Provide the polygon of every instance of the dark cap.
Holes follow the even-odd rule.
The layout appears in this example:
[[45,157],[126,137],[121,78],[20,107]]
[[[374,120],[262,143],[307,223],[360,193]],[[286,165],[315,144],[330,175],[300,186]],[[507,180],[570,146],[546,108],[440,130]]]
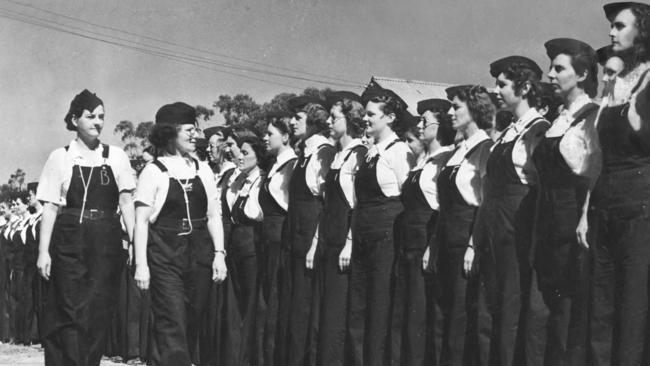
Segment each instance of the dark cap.
[[446,89],[445,90],[446,93],[449,100],[451,100],[456,96],[463,90],[472,88],[475,85],[466,84],[464,85],[459,85],[450,87]]
[[38,187],[38,182],[31,182],[27,184],[27,189],[28,193],[30,191],[36,192]]
[[408,107],[408,104],[398,95],[394,92],[392,90],[378,87],[370,87],[372,88],[367,88],[364,92],[361,97],[363,104],[367,104],[371,99],[376,98],[391,98],[395,100],[401,104],[401,108],[405,111]]
[[556,38],[548,41],[544,44],[548,57],[552,60],[560,54],[565,54],[569,55],[582,54],[589,57],[595,61],[596,57],[596,51],[591,46],[584,42],[575,39],[567,38]]
[[423,115],[427,110],[437,112],[446,113],[452,106],[451,102],[445,99],[439,99],[433,98],[435,99],[429,99],[423,100],[418,102],[417,107],[417,111],[419,115]]
[[647,8],[650,12],[650,5],[648,4],[636,2],[616,2],[614,3],[610,3],[603,6],[606,17],[610,22],[614,20],[615,16],[621,11],[629,8],[633,6],[637,6]]
[[[93,93],[86,89],[83,90],[83,91],[75,96],[71,102],[69,110],[64,119],[67,123],[71,123],[72,116],[81,112],[84,110],[88,110],[90,112],[94,111],[99,105],[103,105],[103,101]],[[81,117],[77,115],[76,117]]]
[[358,94],[348,91],[336,91],[329,94],[326,98],[326,102],[328,109],[338,102],[345,100],[343,99],[348,99],[352,101],[355,101],[361,104],[364,104],[361,98]]
[[496,78],[509,67],[514,64],[521,64],[530,69],[535,73],[538,79],[541,79],[543,72],[539,66],[532,60],[528,58],[521,56],[509,56],[493,62],[490,66],[490,74],[495,78]]
[[596,52],[596,55],[598,63],[602,66],[604,66],[609,59],[613,56],[614,56],[614,53],[611,45],[607,45],[598,49]]
[[194,107],[182,102],[176,102],[176,103],[164,105],[157,112],[155,118],[155,124],[167,124],[178,125],[189,124],[196,125],[196,112]]
[[219,133],[223,134],[223,130],[226,128],[223,126],[211,126],[213,127],[209,127],[203,130],[204,135],[206,140],[209,140],[212,136],[217,134]]
[[299,96],[290,99],[286,102],[290,111],[296,113],[302,110],[306,105],[311,104],[315,104],[320,105],[324,107],[324,103],[320,98],[309,96]]

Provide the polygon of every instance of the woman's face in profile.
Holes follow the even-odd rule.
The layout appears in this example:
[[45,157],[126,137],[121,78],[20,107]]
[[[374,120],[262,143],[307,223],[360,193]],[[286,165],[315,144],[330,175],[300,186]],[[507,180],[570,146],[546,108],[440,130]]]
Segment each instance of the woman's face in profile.
[[609,34],[611,41],[613,50],[617,52],[623,51],[634,47],[634,41],[639,32],[636,25],[636,18],[630,9],[623,9],[615,17],[611,24],[611,29]]
[[183,153],[187,153],[194,152],[196,148],[196,144],[197,130],[195,125],[189,124],[183,124],[178,127],[178,135],[176,141],[177,149]]

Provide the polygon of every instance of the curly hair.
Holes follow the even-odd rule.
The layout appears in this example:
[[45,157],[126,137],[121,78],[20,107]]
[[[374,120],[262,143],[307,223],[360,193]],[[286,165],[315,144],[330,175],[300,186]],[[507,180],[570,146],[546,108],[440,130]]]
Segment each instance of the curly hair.
[[381,94],[383,95],[374,96],[367,101],[379,104],[379,109],[386,115],[393,114],[395,115],[395,119],[390,127],[401,139],[403,139],[409,127],[406,116],[407,106],[400,100],[398,98],[388,94]]
[[629,9],[635,17],[635,25],[638,31],[638,35],[634,40],[634,47],[632,56],[633,66],[635,66],[639,64],[650,60],[650,9],[649,7],[636,4],[632,4],[628,8],[620,9],[622,10]]
[[347,132],[351,137],[356,138],[360,138],[363,134],[366,127],[366,123],[363,119],[365,114],[365,110],[364,106],[360,103],[356,101],[346,98],[343,99],[343,100],[337,103],[341,105],[341,109],[346,121]]
[[448,113],[434,112],[434,115],[439,124],[437,135],[438,140],[442,146],[447,146],[453,144],[455,140],[457,132],[453,127],[452,120],[451,116]]
[[536,107],[539,103],[539,98],[540,92],[538,83],[540,81],[536,71],[531,68],[527,64],[519,62],[512,62],[503,72],[505,77],[513,82],[513,88],[516,96],[522,96],[524,89],[527,84],[530,85],[529,90],[525,97],[531,107]]
[[313,103],[309,103],[301,110],[307,114],[306,122],[306,126],[313,128],[314,134],[326,134],[329,130],[329,124],[328,122],[329,114],[322,105]]
[[293,132],[290,126],[284,118],[275,118],[270,120],[269,125],[273,126],[275,128],[282,134],[286,134],[289,137],[290,141],[293,134]]
[[486,88],[478,85],[471,85],[465,87],[459,88],[452,94],[448,95],[449,99],[456,97],[462,102],[466,103],[471,117],[480,129],[488,129],[493,127],[493,121],[496,113],[496,109]]
[[258,166],[263,170],[267,170],[270,166],[269,165],[270,161],[266,149],[265,145],[262,139],[254,135],[247,135],[238,139],[237,143],[240,150],[245,143],[250,145],[256,156],[258,162]]

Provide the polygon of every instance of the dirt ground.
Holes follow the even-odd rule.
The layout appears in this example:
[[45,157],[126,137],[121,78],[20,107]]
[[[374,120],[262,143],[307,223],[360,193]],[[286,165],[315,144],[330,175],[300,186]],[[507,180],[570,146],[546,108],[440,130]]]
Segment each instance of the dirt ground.
[[[0,366],[44,366],[44,358],[42,349],[38,346],[20,346],[8,344],[0,344]],[[125,364],[112,362],[110,360],[104,359],[101,363],[102,366],[125,366]]]

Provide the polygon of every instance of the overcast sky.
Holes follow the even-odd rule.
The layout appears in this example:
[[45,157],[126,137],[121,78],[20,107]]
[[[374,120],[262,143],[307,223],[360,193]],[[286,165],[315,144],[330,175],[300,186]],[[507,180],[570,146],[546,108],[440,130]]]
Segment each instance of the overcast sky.
[[[548,0],[542,1],[496,0],[467,1],[461,0],[394,1],[362,0],[251,0],[203,1],[150,0],[125,1],[63,0],[56,1],[0,0],[0,15],[21,13],[61,24],[68,30],[101,33],[172,50],[174,54],[191,53],[212,61],[227,62],[238,67],[253,67],[306,78],[324,78],[251,64],[215,55],[220,54],[274,66],[363,83],[373,75],[451,83],[477,83],[492,86],[487,67],[491,61],[506,55],[519,54],[533,58],[546,70],[549,64],[542,44],[557,36],[581,39],[596,48],[608,43],[608,24],[603,14],[601,0]],[[248,93],[261,103],[280,92],[298,92],[308,86],[361,90],[235,70],[228,71],[274,82],[269,83],[226,74],[117,46],[0,17],[0,76],[1,143],[0,148],[0,182],[4,182],[18,166],[27,171],[27,180],[36,180],[50,151],[69,142],[75,136],[64,128],[63,118],[74,95],[85,88],[97,93],[105,102],[106,122],[101,138],[110,143],[120,143],[111,131],[117,122],[126,119],[136,122],[150,120],[161,105],[179,100],[209,106],[221,94]],[[17,2],[85,21],[130,32],[123,34],[21,6]],[[167,44],[154,43],[150,38],[162,39],[168,42],[211,52],[202,54]]]

